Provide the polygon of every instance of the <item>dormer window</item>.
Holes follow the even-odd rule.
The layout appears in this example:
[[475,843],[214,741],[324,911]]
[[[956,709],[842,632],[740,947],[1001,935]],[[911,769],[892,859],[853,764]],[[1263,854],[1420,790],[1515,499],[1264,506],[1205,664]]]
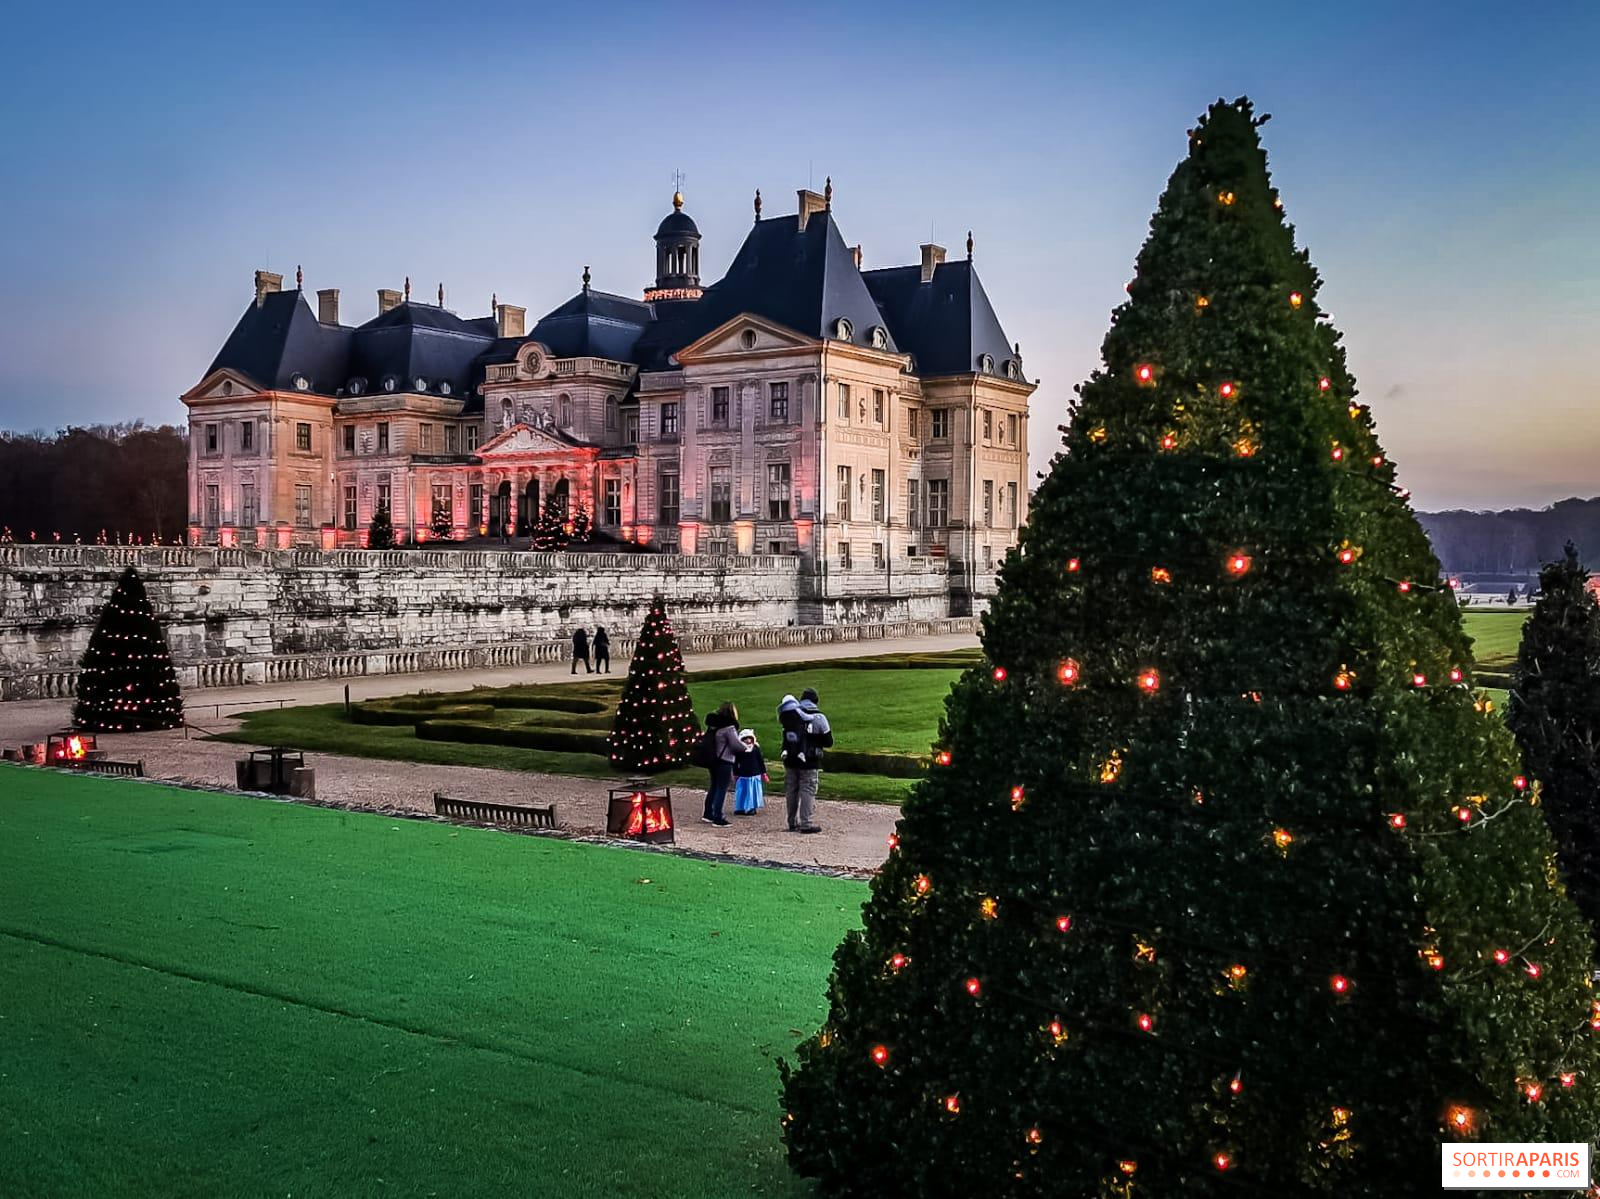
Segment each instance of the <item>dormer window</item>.
[[847,318],[839,318],[836,323],[835,330],[835,335],[838,340],[848,342],[852,340],[853,334],[853,325]]
[[441,395],[448,396],[451,394],[451,384],[447,381],[441,381],[439,385],[439,391]]
[[355,396],[361,395],[366,388],[368,382],[362,377],[352,377],[347,384],[347,390],[350,395]]
[[991,355],[986,353],[980,355],[977,360],[978,369],[981,373],[988,374],[992,374],[994,367],[994,361]]
[[1020,366],[1015,359],[1008,359],[1005,364],[1004,369],[1006,377],[1013,380],[1019,380],[1021,377],[1021,371]]
[[427,380],[422,377],[417,377],[414,381],[414,390],[418,392],[426,392],[428,387]]
[[301,373],[297,373],[292,376],[292,384],[297,391],[308,391],[310,386],[310,380]]
[[886,349],[888,345],[888,338],[887,331],[881,326],[874,326],[869,330],[870,341],[873,348],[878,349]]

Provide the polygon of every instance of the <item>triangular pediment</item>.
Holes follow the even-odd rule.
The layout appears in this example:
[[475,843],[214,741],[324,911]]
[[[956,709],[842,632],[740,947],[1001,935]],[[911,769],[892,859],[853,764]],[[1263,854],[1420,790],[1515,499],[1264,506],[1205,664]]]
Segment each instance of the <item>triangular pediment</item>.
[[575,450],[590,450],[594,448],[567,437],[554,428],[545,428],[518,423],[501,432],[480,447],[476,452],[480,458],[506,457],[545,453],[557,453],[569,455]]
[[227,400],[257,394],[261,390],[258,384],[241,373],[230,368],[219,368],[213,371],[191,390],[179,397],[185,403],[213,400]]
[[818,346],[818,340],[776,323],[748,313],[741,313],[680,350],[673,356],[682,363]]

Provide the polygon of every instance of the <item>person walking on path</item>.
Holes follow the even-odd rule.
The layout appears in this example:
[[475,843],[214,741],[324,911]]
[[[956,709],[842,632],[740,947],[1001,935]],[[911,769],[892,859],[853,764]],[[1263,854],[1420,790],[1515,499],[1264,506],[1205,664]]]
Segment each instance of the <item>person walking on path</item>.
[[579,627],[572,636],[573,652],[571,673],[575,675],[577,663],[581,660],[585,667],[587,673],[593,673],[590,663],[590,651],[588,635],[586,629]]
[[709,776],[702,821],[725,828],[731,823],[724,815],[724,805],[727,794],[733,783],[735,759],[745,750],[738,731],[739,720],[736,707],[729,701],[706,718],[705,758]]
[[744,748],[735,761],[735,815],[746,815],[755,813],[764,807],[764,784],[768,779],[765,762],[753,729],[746,728],[740,731],[739,736]]
[[605,673],[610,673],[609,638],[603,626],[598,626],[593,637],[594,672],[602,672],[602,664]]
[[782,758],[785,764],[785,789],[787,824],[790,831],[812,834],[822,832],[815,822],[815,810],[824,750],[834,744],[831,727],[817,706],[818,698],[816,690],[807,688],[798,702],[792,694],[784,696],[777,712],[783,731]]

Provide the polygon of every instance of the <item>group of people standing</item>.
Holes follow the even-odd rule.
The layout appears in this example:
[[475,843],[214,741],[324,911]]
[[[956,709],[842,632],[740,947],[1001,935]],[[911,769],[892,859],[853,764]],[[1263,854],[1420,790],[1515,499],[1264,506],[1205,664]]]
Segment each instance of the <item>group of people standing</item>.
[[[734,815],[750,815],[764,808],[764,783],[769,781],[764,757],[753,729],[741,727],[737,707],[728,701],[705,718],[705,730],[695,752],[694,762],[707,768],[709,776],[702,821],[724,827],[732,823],[723,815],[727,794],[734,791]],[[816,804],[824,751],[833,745],[832,727],[819,708],[817,691],[807,688],[799,698],[785,694],[776,711],[783,736],[780,758],[784,766],[787,826],[790,831],[813,835],[822,831],[816,820]]]
[[[571,673],[576,674],[576,668],[580,661],[584,664],[587,673],[610,672],[609,638],[604,626],[597,626],[592,641],[586,629],[579,627],[573,634],[572,640],[573,652]],[[593,656],[593,666],[590,665],[591,645]]]

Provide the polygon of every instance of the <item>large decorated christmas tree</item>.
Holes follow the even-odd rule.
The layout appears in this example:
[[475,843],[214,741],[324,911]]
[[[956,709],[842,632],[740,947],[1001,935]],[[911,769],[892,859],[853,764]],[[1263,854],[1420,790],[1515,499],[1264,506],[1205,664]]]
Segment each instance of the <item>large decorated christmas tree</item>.
[[73,717],[74,728],[97,732],[131,732],[182,727],[183,707],[178,683],[164,634],[151,606],[142,580],[135,568],[127,568],[103,608],[80,665]]
[[688,761],[699,732],[688,689],[682,656],[661,596],[655,597],[639,633],[609,739],[610,759],[616,767],[637,772],[656,773]]
[[938,764],[909,800],[863,919],[836,952],[827,1022],[783,1072],[790,1163],[833,1195],[1388,1197],[1434,1193],[1443,1139],[1586,1141],[1600,1124],[1589,933],[1557,880],[1552,843],[1507,732],[1475,693],[1457,605],[1376,436],[1269,175],[1249,102],[1216,103],[1190,134],[1102,350],[983,626],[987,663],[961,677],[948,700]]
[[562,499],[552,491],[547,497],[531,535],[530,548],[538,552],[552,552],[566,549],[568,539],[565,524],[565,509]]
[[1513,671],[1508,722],[1522,750],[1527,772],[1540,785],[1543,809],[1555,835],[1563,873],[1571,895],[1592,926],[1600,929],[1600,610],[1574,546],[1568,542],[1563,559],[1543,567],[1537,602],[1524,627],[1518,657]]

